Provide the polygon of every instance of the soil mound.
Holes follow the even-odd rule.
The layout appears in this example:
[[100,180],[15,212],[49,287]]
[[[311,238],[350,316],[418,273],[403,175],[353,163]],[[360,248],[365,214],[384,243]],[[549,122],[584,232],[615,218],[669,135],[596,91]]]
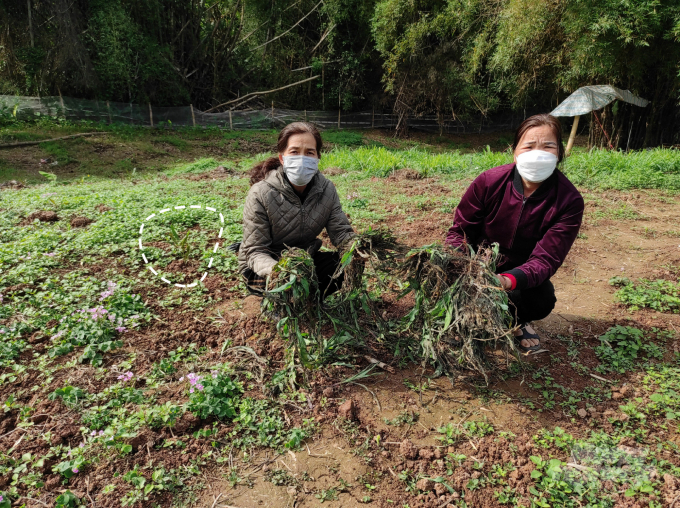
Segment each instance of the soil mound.
[[86,217],[78,216],[73,218],[72,218],[70,222],[71,227],[85,227],[94,222],[96,222],[94,220]]
[[57,213],[53,211],[36,211],[27,216],[19,225],[28,225],[34,222],[35,219],[37,219],[41,222],[55,222],[59,220]]

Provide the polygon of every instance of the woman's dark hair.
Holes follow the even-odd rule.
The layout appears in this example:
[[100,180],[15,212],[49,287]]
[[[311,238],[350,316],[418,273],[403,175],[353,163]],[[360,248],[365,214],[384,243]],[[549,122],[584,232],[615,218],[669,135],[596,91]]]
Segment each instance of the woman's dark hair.
[[[322,138],[317,128],[313,124],[306,122],[295,122],[285,126],[279,133],[277,144],[277,150],[279,154],[284,152],[287,148],[290,137],[297,134],[310,133],[315,138],[316,144],[317,155],[320,159],[322,146]],[[275,170],[281,165],[278,157],[271,157],[257,164],[250,170],[250,182],[251,186],[263,180],[270,171]]]
[[515,133],[514,141],[512,146],[513,152],[517,149],[522,138],[529,129],[546,125],[550,127],[557,140],[558,146],[558,163],[563,160],[565,153],[565,149],[562,140],[562,128],[558,119],[550,114],[539,114],[530,117],[523,121],[518,128]]

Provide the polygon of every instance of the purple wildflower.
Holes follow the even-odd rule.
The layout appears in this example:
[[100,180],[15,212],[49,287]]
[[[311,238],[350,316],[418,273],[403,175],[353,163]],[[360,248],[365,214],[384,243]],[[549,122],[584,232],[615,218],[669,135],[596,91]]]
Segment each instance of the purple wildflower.
[[218,376],[219,371],[215,370],[212,370],[211,373],[213,379],[217,378]]
[[58,333],[51,337],[51,340],[54,340],[60,337],[66,333],[65,329],[58,332]]
[[80,443],[79,446],[79,448],[83,448],[85,447],[85,443]]
[[127,382],[131,380],[133,376],[133,373],[129,371],[125,373],[124,373],[116,378],[123,381],[123,382]]
[[100,296],[99,301],[101,301],[108,297],[113,295],[115,290],[117,286],[116,283],[112,282],[113,281],[108,281],[107,286],[107,290],[101,293]]
[[79,471],[80,470],[76,467],[75,467],[72,469],[73,473],[78,473]]
[[202,384],[197,384],[196,387],[199,391],[203,391],[204,387]]
[[125,331],[126,329],[125,327],[121,326],[115,328],[117,332],[121,333]]
[[184,376],[182,376],[179,380],[181,383],[184,379]]
[[95,430],[93,430],[90,435],[94,437],[95,436],[97,435],[97,431]]
[[52,253],[44,253],[44,255],[49,257],[53,257],[57,254],[54,252],[50,252]]
[[100,437],[105,435],[105,432],[101,430],[100,429],[99,434]]
[[190,389],[190,393],[194,393],[194,389],[192,386]]

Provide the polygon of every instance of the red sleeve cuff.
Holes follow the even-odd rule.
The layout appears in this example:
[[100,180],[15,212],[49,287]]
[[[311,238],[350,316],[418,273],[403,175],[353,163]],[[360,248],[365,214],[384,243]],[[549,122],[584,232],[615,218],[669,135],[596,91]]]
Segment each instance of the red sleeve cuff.
[[499,275],[502,275],[506,277],[511,281],[511,285],[510,290],[515,290],[517,285],[517,281],[514,275],[507,273],[503,273]]

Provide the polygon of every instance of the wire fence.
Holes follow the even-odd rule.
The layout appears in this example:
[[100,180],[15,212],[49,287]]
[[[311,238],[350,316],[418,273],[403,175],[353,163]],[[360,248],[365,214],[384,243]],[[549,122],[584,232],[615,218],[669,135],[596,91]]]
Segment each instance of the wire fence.
[[[375,109],[367,111],[352,112],[332,111],[303,111],[275,108],[215,113],[205,113],[191,106],[168,107],[72,98],[59,96],[39,97],[27,97],[0,95],[0,112],[15,115],[17,119],[29,121],[41,116],[63,117],[69,120],[86,120],[111,124],[118,123],[155,127],[172,125],[177,126],[208,126],[234,130],[261,130],[278,128],[295,121],[307,121],[315,124],[322,129],[395,129],[399,118],[393,113]],[[486,117],[482,116],[475,122],[463,122],[453,117],[439,118],[435,115],[412,116],[407,119],[409,129],[440,133],[477,133],[514,130],[527,115],[504,114]]]

